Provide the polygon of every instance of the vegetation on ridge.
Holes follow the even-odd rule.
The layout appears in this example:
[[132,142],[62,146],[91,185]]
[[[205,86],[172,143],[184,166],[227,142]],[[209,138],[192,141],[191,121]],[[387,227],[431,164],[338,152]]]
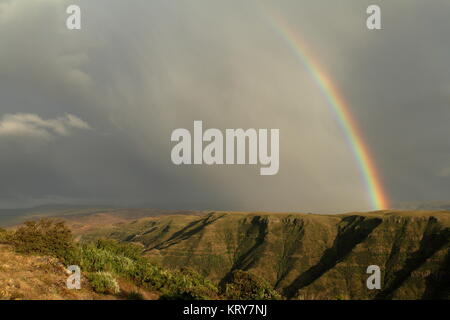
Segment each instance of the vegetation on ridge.
[[[448,265],[450,254],[450,212],[423,212],[379,211],[370,213],[356,213],[333,215],[266,213],[241,213],[213,212],[200,216],[169,216],[135,220],[128,223],[101,227],[82,235],[86,239],[94,239],[98,237],[114,238],[120,241],[142,244],[145,248],[145,255],[151,260],[171,269],[183,266],[189,266],[216,284],[222,283],[234,270],[244,270],[262,278],[286,298],[295,299],[450,299],[450,269]],[[366,285],[367,269],[371,264],[379,266],[382,273],[382,290],[369,290]]]
[[151,262],[142,255],[143,247],[128,243],[121,243],[115,240],[107,239],[101,239],[84,243],[75,242],[70,231],[62,221],[47,219],[27,222],[16,230],[9,233],[3,237],[3,242],[11,244],[17,253],[24,254],[54,256],[67,265],[72,264],[79,266],[94,291],[101,294],[120,294],[119,278],[131,281],[137,286],[158,292],[160,299],[187,299],[191,300],[204,299],[214,299],[219,297],[218,288],[212,282],[190,268],[180,268],[169,270]]
[[[450,212],[396,212],[382,211],[362,214],[322,215],[212,212],[206,214],[147,217],[118,221],[114,219],[106,220],[108,214],[66,220],[70,229],[82,232],[76,234],[82,241],[75,241],[65,225],[58,222],[42,222],[28,223],[14,231],[0,231],[0,241],[12,244],[18,253],[56,256],[60,261],[71,262],[81,267],[85,282],[98,292],[120,298],[203,299],[450,299]],[[369,276],[366,272],[369,265],[378,265],[382,273],[382,289],[369,291],[365,283]],[[144,289],[155,294],[150,296],[142,293]],[[117,285],[121,291],[115,294]],[[126,289],[131,283],[134,287]]]

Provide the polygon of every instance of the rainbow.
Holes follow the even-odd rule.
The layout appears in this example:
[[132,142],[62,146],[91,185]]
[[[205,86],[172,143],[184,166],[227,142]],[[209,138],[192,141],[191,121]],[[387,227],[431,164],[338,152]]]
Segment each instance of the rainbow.
[[374,210],[381,210],[389,208],[389,202],[383,187],[373,159],[360,131],[345,100],[336,87],[329,76],[314,57],[307,49],[307,47],[299,36],[282,20],[270,13],[271,23],[276,31],[288,44],[311,74],[327,100],[331,110],[338,120],[338,122],[343,131],[357,162],[369,194],[371,203]]

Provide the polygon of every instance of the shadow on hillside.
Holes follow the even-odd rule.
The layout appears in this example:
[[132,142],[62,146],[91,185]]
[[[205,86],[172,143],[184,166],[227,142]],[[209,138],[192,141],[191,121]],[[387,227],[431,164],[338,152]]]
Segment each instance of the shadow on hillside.
[[287,298],[293,298],[300,289],[309,285],[319,278],[343,259],[353,250],[355,246],[365,240],[370,233],[383,221],[378,218],[369,218],[358,216],[350,216],[343,219],[346,224],[340,228],[331,248],[326,250],[318,263],[303,273],[298,277],[288,286],[282,291]]
[[432,274],[427,277],[426,282],[426,288],[424,294],[421,298],[427,300],[431,299],[436,300],[450,300],[450,249],[449,249],[446,257],[443,264],[436,274]]
[[[410,277],[412,272],[417,269],[445,245],[450,241],[450,229],[436,230],[440,227],[435,217],[430,217],[418,250],[413,253],[409,259],[407,259],[403,268],[395,273],[392,280],[388,282],[385,289],[376,296],[376,299],[391,299],[395,291]],[[432,296],[433,290],[431,286],[433,281],[431,277],[427,281],[428,285],[426,291],[425,296]],[[448,264],[448,256],[447,258],[447,266]]]
[[274,286],[275,288],[279,288],[280,283],[285,280],[286,277],[295,266],[295,263],[298,259],[294,257],[295,253],[299,248],[303,248],[303,244],[302,242],[305,235],[305,224],[304,220],[296,220],[291,223],[284,224],[283,232],[281,233],[284,238],[283,241],[283,246],[280,252],[280,256],[279,269],[277,273],[277,279]]
[[[267,219],[259,216],[254,216],[251,221],[251,227],[247,231],[243,241],[238,249],[239,255],[236,259],[231,269],[223,278],[219,284],[219,287],[225,286],[223,285],[228,282],[234,270],[247,270],[251,268],[255,264],[256,264],[261,257],[260,253],[264,248],[265,244],[265,240],[268,233],[268,223]],[[252,239],[251,243],[248,242],[249,239]]]
[[220,219],[224,217],[225,214],[218,216],[214,216],[214,213],[210,213],[206,218],[202,218],[199,220],[194,221],[190,223],[185,227],[179,231],[175,232],[171,237],[159,245],[155,246],[155,248],[160,250],[165,249],[191,237],[196,234],[207,226]]

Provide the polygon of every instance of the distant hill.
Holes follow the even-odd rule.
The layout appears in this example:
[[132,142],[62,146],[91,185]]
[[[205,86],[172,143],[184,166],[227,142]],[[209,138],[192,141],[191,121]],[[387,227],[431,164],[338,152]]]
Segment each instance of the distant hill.
[[[76,232],[85,239],[104,237],[143,244],[149,258],[168,267],[190,266],[219,284],[227,278],[233,270],[247,270],[265,279],[288,299],[406,299],[435,298],[450,299],[450,213],[431,211],[382,211],[370,213],[353,213],[336,215],[205,212],[137,218],[131,221],[115,221],[111,218],[101,225],[102,216],[95,215],[80,221],[72,217],[68,221]],[[369,276],[366,272],[368,265],[378,265],[382,271],[382,290],[368,290],[365,282]]]
[[405,210],[412,211],[416,210],[437,211],[444,210],[446,211],[450,211],[450,202],[446,201],[426,201],[428,202],[422,201],[424,202],[408,202],[400,203],[395,206],[397,210]]
[[43,205],[29,208],[15,209],[0,209],[0,227],[10,226],[21,223],[25,220],[36,219],[42,217],[65,216],[65,215],[92,214],[101,211],[112,211],[116,209],[106,206],[98,206],[76,205]]
[[125,208],[96,205],[98,206],[86,205],[66,205],[62,204],[56,205],[44,205],[30,208],[16,209],[0,209],[0,227],[7,227],[19,224],[26,220],[33,220],[45,217],[49,217],[64,218],[69,221],[88,221],[87,226],[97,220],[100,224],[104,225],[109,221],[120,222],[147,217],[151,217],[163,215],[184,214],[189,214],[193,215],[201,213],[200,211],[184,210],[169,210],[151,209]]

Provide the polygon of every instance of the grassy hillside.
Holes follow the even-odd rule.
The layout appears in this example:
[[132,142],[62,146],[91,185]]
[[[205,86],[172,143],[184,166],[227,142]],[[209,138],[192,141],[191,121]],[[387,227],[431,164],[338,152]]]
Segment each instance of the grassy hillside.
[[[22,225],[9,230],[0,229],[0,290],[0,299],[159,299],[210,299],[217,298],[219,293],[218,288],[207,279],[190,268],[168,269],[151,262],[143,256],[142,246],[105,239],[81,243],[74,240],[72,232],[62,220],[42,219],[37,221],[27,221]],[[65,286],[68,275],[66,268],[70,265],[79,266],[81,273],[81,290],[70,290]],[[271,293],[271,287],[265,283],[255,282],[253,277],[246,280],[243,284],[254,283],[249,289],[259,289],[258,285],[263,286],[264,294]],[[241,283],[247,275],[245,274],[234,281]]]
[[66,286],[66,280],[68,276],[62,263],[57,259],[53,257],[43,256],[34,256],[17,254],[10,245],[0,245],[0,299],[23,299],[30,300],[34,299],[53,300],[76,300],[109,299],[117,299],[113,296],[100,295],[94,292],[91,287],[84,282],[81,290],[69,290]]
[[[333,215],[246,213],[212,212],[202,215],[179,215],[143,218],[104,227],[98,225],[82,233],[84,239],[106,237],[128,242],[136,242],[144,245],[146,257],[169,268],[189,266],[220,285],[236,270],[246,270],[264,279],[284,296],[291,299],[404,299],[437,298],[450,299],[450,212],[382,212]],[[382,271],[382,290],[368,290],[366,286],[366,270],[369,265],[378,265]]]

